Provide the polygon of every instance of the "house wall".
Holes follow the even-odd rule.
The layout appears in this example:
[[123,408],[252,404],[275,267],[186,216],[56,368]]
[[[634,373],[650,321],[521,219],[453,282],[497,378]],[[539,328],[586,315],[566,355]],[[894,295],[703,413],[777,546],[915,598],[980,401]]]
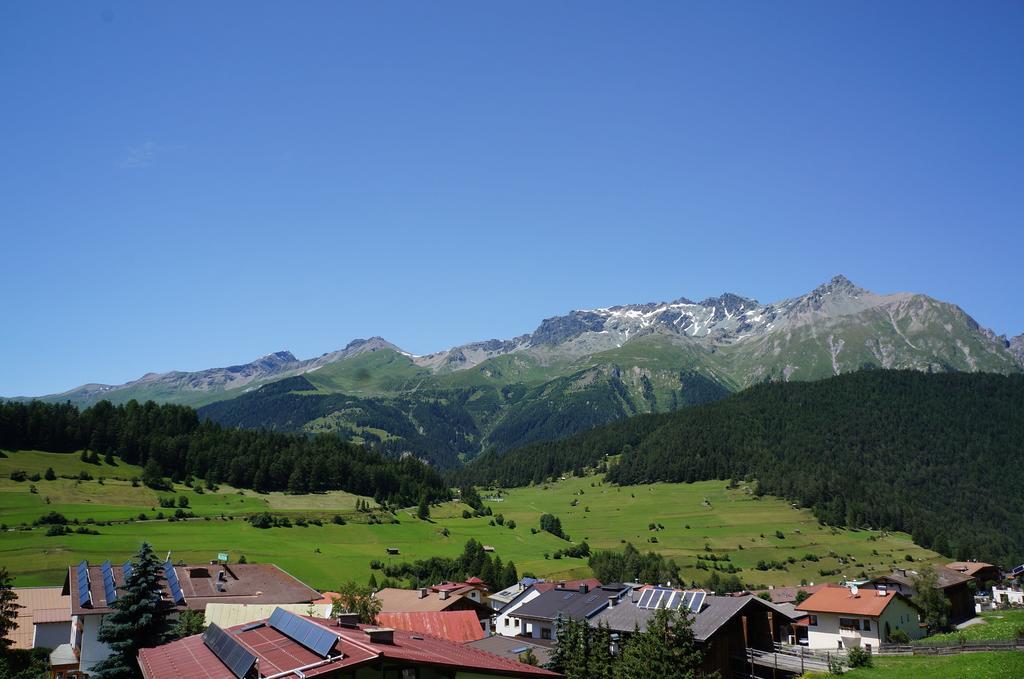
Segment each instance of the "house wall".
[[97,634],[104,616],[100,615],[87,615],[78,617],[82,628],[81,646],[79,650],[80,669],[85,672],[89,672],[95,664],[107,658],[110,654],[110,648],[104,643],[98,641]]
[[[881,616],[875,617],[851,614],[817,613],[817,626],[808,626],[808,646],[813,649],[828,650],[838,649],[840,640],[843,648],[864,647],[870,644],[873,650],[877,649],[884,638],[887,622],[891,631],[902,629],[910,639],[922,638],[923,633],[919,626],[918,612],[903,599],[894,597],[886,607]],[[861,621],[861,630],[841,630],[839,624],[840,618],[853,618]],[[870,624],[870,630],[863,630],[865,620]]]
[[521,599],[509,605],[498,613],[495,619],[494,634],[505,636],[517,636],[521,634],[533,636],[529,625],[525,628],[522,627],[522,622],[514,613],[525,604],[539,596],[540,592],[533,590],[524,594]]
[[975,613],[974,591],[969,587],[967,583],[963,583],[952,587],[947,587],[943,591],[951,605],[950,612],[950,620],[954,622],[959,622],[974,617]]
[[1024,605],[1024,591],[1007,588],[994,587],[992,591],[992,599],[994,603],[1008,603],[1020,605]]

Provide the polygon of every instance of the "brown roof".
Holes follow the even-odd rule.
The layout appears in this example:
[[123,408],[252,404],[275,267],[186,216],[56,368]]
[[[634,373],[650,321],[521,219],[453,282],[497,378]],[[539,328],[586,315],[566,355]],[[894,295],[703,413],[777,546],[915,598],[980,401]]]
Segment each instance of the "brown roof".
[[[968,582],[973,579],[973,576],[962,573],[947,567],[939,566],[934,567],[937,578],[937,588],[946,588],[963,584]],[[887,579],[909,588],[914,588],[914,579],[919,575],[916,571],[905,569],[896,569],[892,573],[874,578],[871,582],[876,582]]]
[[797,593],[801,590],[811,594],[827,586],[826,584],[820,584],[818,585],[813,585],[790,587],[786,586],[782,587],[776,587],[772,589],[756,590],[750,592],[755,595],[768,594],[772,603],[792,603],[796,601]]
[[464,643],[484,638],[484,632],[476,613],[470,610],[454,611],[387,612],[380,612],[376,618],[379,625],[433,636],[457,643]]
[[468,604],[472,608],[483,608],[489,612],[493,612],[489,607],[485,607],[469,598],[459,594],[450,594],[446,599],[442,599],[440,593],[428,593],[426,597],[421,597],[419,590],[414,590],[394,588],[383,588],[373,595],[382,602],[381,612],[406,612],[443,611],[455,608],[466,608]]
[[[253,604],[306,603],[320,599],[322,595],[273,564],[243,564],[221,565],[202,564],[198,565],[174,565],[186,603],[183,609],[204,610],[207,603],[249,603]],[[88,568],[91,603],[86,606],[80,606],[76,597],[71,597],[71,612],[75,615],[103,614],[110,611],[105,595],[101,566],[91,564]],[[77,592],[77,567],[69,567],[69,574],[65,586],[68,593]],[[125,584],[121,565],[115,565],[112,569],[116,587],[120,588]],[[225,573],[224,592],[217,591],[218,573],[222,569]],[[163,585],[166,598],[170,599],[170,591],[165,581]]]
[[854,596],[849,588],[836,585],[831,585],[820,589],[803,602],[795,607],[795,610],[813,613],[840,613],[874,617],[880,616],[887,606],[896,598],[901,598],[909,602],[905,597],[898,593],[893,592],[882,595],[879,590],[864,589]]
[[8,636],[12,641],[12,649],[32,649],[35,623],[70,622],[70,597],[62,594],[62,587],[27,587],[25,588],[12,588],[17,596],[17,604],[23,608],[17,609],[16,627]]
[[995,565],[982,562],[951,562],[946,565],[946,568],[960,572],[973,577],[979,571],[985,569],[997,568]]
[[[444,671],[461,670],[466,672],[511,677],[558,677],[562,675],[428,635],[418,636],[405,630],[395,630],[392,643],[373,643],[366,632],[367,626],[355,628],[337,627],[329,620],[306,618],[339,637],[335,647],[342,652],[329,662],[270,626],[237,626],[227,630],[228,635],[256,656],[261,675],[284,673],[300,667],[323,663],[301,671],[305,677],[332,677],[349,676],[357,668],[387,660],[394,660],[406,664],[435,667]],[[139,654],[139,664],[145,679],[234,679],[234,675],[202,641],[202,635],[195,635],[156,648],[142,649]]]

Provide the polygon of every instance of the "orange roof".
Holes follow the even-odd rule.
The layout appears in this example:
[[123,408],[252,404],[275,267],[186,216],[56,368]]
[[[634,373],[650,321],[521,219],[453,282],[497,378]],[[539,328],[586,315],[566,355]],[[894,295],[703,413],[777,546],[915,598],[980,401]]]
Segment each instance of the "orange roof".
[[476,613],[470,610],[455,611],[386,612],[378,613],[377,623],[384,626],[428,635],[458,643],[464,643],[484,638],[484,632]]
[[34,623],[71,621],[71,605],[70,596],[62,596],[62,587],[27,587],[25,588],[14,588],[17,598],[17,602],[22,608],[17,609],[16,628],[10,632],[9,637],[12,641],[12,649],[32,649],[34,634]]
[[335,599],[336,598],[340,598],[340,594],[336,592],[326,591],[322,593],[322,597],[311,603],[318,604],[333,604]]
[[469,598],[457,593],[450,594],[446,599],[441,598],[440,593],[429,593],[426,597],[421,597],[418,590],[409,590],[394,588],[383,588],[373,595],[380,600],[382,605],[381,612],[402,612],[443,611],[451,608],[455,610],[466,607],[466,604],[456,605],[464,601],[472,608],[478,609],[483,612],[489,612],[490,608],[476,602]]
[[907,599],[898,593],[889,593],[883,596],[877,590],[863,589],[854,597],[850,589],[840,586],[829,586],[819,590],[795,607],[795,610],[816,613],[840,613],[876,617],[880,616],[886,607],[896,598]]

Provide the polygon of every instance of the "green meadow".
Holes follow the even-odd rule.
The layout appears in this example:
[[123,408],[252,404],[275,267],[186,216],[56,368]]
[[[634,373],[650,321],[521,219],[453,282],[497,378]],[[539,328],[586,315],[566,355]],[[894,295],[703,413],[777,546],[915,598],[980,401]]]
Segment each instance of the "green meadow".
[[[874,656],[873,667],[850,670],[841,675],[849,679],[917,679],[926,677],[930,679],[1001,679],[1024,676],[1024,653],[1014,651],[997,652],[966,653],[958,655],[936,656]],[[826,679],[833,676],[825,673],[807,673],[805,679]]]
[[[234,560],[244,554],[250,562],[273,562],[317,588],[333,588],[350,578],[363,583],[370,577],[370,560],[399,561],[459,554],[469,537],[493,547],[503,561],[514,560],[520,573],[557,578],[590,574],[585,559],[554,558],[554,553],[570,544],[549,534],[532,532],[543,513],[556,514],[573,541],[587,540],[592,549],[620,549],[627,540],[643,551],[654,550],[676,560],[689,580],[704,581],[710,572],[697,568],[698,556],[728,557],[745,583],[778,585],[830,581],[890,570],[891,566],[938,559],[937,555],[914,545],[907,534],[835,529],[820,525],[810,513],[773,497],[756,498],[747,486],[729,488],[725,481],[619,487],[603,484],[599,477],[570,478],[546,485],[500,491],[480,490],[494,515],[503,514],[506,526],[490,525],[491,517],[462,519],[464,505],[456,501],[432,507],[430,521],[416,520],[414,508],[374,515],[385,523],[370,523],[370,516],[355,510],[358,497],[340,492],[311,495],[261,494],[224,487],[202,493],[177,485],[172,493],[157,492],[130,481],[141,472],[134,466],[83,463],[78,456],[36,452],[9,452],[0,461],[0,521],[9,528],[0,535],[0,560],[23,586],[62,583],[67,566],[81,560],[127,559],[145,538],[162,554],[170,550],[176,560],[205,561],[226,550]],[[100,535],[45,536],[45,528],[30,528],[32,521],[53,510],[74,521],[120,522],[94,527]],[[263,510],[291,517],[322,518],[323,526],[256,529],[243,519]],[[188,497],[188,509],[198,518],[172,522],[155,518],[160,511],[170,517],[175,510],[159,507],[159,497]],[[51,466],[58,475],[77,476],[84,468],[94,480],[15,481],[8,478],[14,470],[43,474]],[[346,526],[329,522],[336,513],[346,518]],[[399,556],[387,556],[387,547],[398,547]],[[757,570],[759,560],[775,567]],[[135,520],[141,512],[148,520]]]

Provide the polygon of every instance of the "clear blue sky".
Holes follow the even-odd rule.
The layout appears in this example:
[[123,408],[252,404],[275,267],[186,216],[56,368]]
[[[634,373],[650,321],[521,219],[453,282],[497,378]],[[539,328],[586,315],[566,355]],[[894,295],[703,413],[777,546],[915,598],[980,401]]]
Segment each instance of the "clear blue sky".
[[1024,333],[1024,3],[1018,2],[670,2],[104,3],[11,1],[0,3],[0,220],[3,275],[0,394],[43,394],[94,381],[116,383],[153,371],[228,366],[282,348],[307,358],[378,333],[414,353],[533,330],[540,319],[576,308],[734,292],[768,302],[805,292],[839,272],[876,292],[919,291],[956,303],[998,333]]

